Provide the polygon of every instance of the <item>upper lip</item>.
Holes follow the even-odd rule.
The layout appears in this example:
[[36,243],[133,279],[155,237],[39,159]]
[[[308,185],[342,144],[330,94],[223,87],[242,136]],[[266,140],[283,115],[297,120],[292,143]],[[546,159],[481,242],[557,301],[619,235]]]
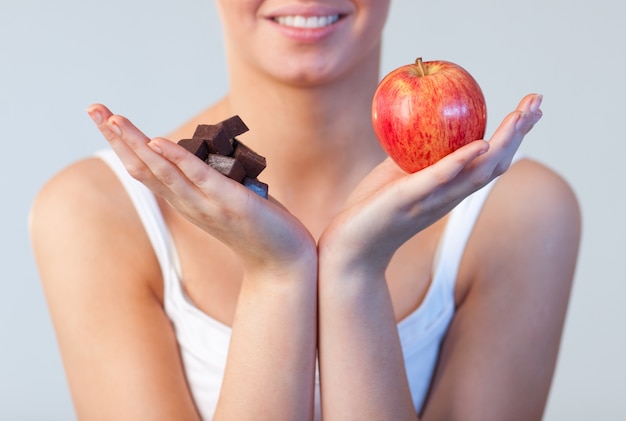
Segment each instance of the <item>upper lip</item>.
[[349,13],[347,10],[332,6],[321,4],[290,4],[267,11],[264,15],[267,18],[272,19],[283,16],[298,16],[309,17],[318,16],[320,17],[337,15],[342,17]]

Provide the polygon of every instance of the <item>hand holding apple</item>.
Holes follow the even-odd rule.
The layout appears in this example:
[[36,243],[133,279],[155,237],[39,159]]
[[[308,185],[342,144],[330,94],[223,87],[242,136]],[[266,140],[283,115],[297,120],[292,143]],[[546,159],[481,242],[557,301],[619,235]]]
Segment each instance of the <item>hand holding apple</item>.
[[485,133],[486,123],[486,108],[484,96],[477,82],[465,69],[451,62],[441,61],[424,62],[419,57],[414,64],[404,65],[394,70],[382,79],[373,97],[372,110],[372,120],[375,133],[385,151],[403,170],[412,173],[431,165],[460,147],[472,141],[482,139]]

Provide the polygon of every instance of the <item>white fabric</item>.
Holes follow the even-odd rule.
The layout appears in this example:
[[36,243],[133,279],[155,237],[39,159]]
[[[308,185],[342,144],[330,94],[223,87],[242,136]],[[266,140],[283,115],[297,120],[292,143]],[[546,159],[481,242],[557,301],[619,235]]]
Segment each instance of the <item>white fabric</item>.
[[[211,420],[216,406],[222,381],[231,332],[230,328],[199,310],[186,296],[182,287],[180,266],[171,237],[153,193],[143,185],[129,175],[113,151],[104,149],[97,154],[110,166],[121,181],[133,202],[152,243],[163,274],[165,310],[175,329],[189,385],[197,406],[204,420]],[[441,343],[446,333],[455,311],[454,291],[458,268],[467,242],[483,204],[493,183],[466,199],[452,211],[439,245],[431,284],[421,306],[397,324],[414,404],[417,412],[421,410],[437,361]],[[319,383],[316,388],[316,419],[319,419]]]

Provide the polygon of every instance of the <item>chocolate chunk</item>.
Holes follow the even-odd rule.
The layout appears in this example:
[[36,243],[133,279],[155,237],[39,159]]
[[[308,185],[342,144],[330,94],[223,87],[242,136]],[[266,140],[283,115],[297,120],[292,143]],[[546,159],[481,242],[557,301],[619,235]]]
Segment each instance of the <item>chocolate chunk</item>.
[[249,189],[258,195],[266,199],[268,198],[268,185],[256,179],[257,178],[244,177],[242,184]]
[[224,175],[238,182],[242,182],[245,176],[245,170],[242,164],[238,161],[235,158],[216,154],[210,154],[206,160],[207,164]]
[[235,115],[219,123],[220,126],[223,127],[226,134],[229,139],[233,139],[238,136],[248,131],[249,129],[238,115]]
[[268,198],[268,185],[258,180],[257,176],[266,168],[266,159],[235,138],[249,130],[239,116],[235,115],[217,124],[212,125],[206,124],[198,125],[191,139],[182,139],[178,143],[201,159],[214,169],[226,176],[240,183],[258,195],[266,199]]
[[246,171],[246,176],[250,178],[256,178],[266,167],[266,159],[255,152],[237,139],[233,139],[233,144],[234,150],[233,157],[238,160],[242,164]]
[[204,161],[207,159],[209,152],[207,145],[202,139],[182,139],[177,143],[193,154],[199,158]]
[[231,138],[220,124],[216,125],[198,125],[193,135],[193,139],[202,139],[207,145],[209,153],[230,156],[234,150],[231,142]]

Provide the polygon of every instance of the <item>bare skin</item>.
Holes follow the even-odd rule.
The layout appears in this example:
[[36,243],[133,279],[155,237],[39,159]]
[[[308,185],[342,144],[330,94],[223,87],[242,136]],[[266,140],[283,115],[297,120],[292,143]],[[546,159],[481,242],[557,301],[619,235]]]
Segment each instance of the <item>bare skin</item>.
[[[232,327],[232,341],[215,419],[306,419],[312,417],[315,354],[319,346],[323,419],[525,420],[541,418],[556,361],[581,232],[579,209],[572,191],[559,176],[538,163],[526,159],[508,167],[522,139],[541,118],[539,95],[525,96],[487,142],[475,141],[428,169],[409,176],[383,156],[367,118],[378,75],[379,43],[366,44],[350,66],[304,76],[309,65],[292,74],[278,74],[261,59],[250,59],[226,31],[232,87],[227,96],[164,138],[149,138],[125,118],[96,103],[87,110],[96,125],[131,173],[155,192],[181,257],[185,288],[198,309]],[[31,223],[33,245],[77,410],[80,419],[164,419],[196,420],[200,419],[186,383],[174,332],[163,310],[163,288],[159,266],[138,217],[118,180],[100,160],[90,157],[63,170],[43,188],[33,207]],[[456,314],[445,342],[429,396],[421,414],[416,414],[411,402],[395,324],[420,305],[431,281],[432,260],[449,211],[466,196],[499,176],[468,244],[455,287]],[[270,185],[271,200],[266,201],[217,173],[170,141],[187,137],[199,122],[214,122],[238,113],[252,129],[241,140],[267,157],[269,165],[261,178]],[[244,2],[218,2],[227,23],[231,5]],[[220,266],[220,277],[207,276],[205,267]],[[319,57],[333,57],[333,51],[322,50]]]

